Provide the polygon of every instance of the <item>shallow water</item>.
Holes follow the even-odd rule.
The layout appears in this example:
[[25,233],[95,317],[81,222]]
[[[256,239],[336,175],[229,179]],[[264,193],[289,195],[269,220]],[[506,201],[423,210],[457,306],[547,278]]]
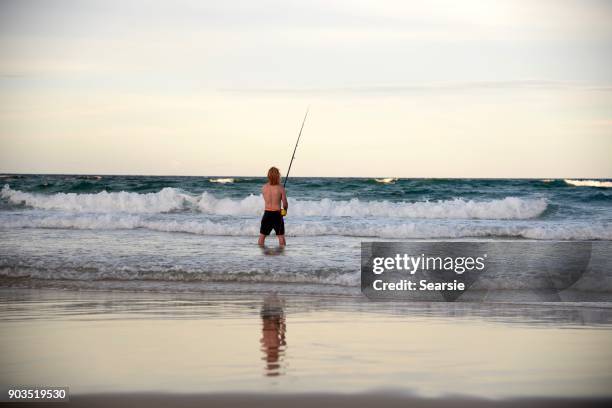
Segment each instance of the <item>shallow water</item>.
[[[199,236],[192,234],[172,234],[142,230],[97,230],[15,229],[4,232],[0,241],[0,287],[38,288],[172,292],[266,293],[273,291],[283,294],[321,294],[343,296],[360,296],[361,270],[361,239],[356,237],[323,236],[315,239],[310,237],[290,237],[286,249],[274,245],[262,248],[256,245],[256,237]],[[525,289],[536,289],[536,285],[525,272],[520,259],[508,259],[513,267],[492,269],[491,274],[479,278],[478,289],[484,294],[474,297],[462,296],[457,301],[518,302],[529,302],[553,298],[524,294]],[[607,302],[612,305],[612,271],[606,266],[609,241],[586,244],[596,249],[601,264],[597,268],[593,262],[574,284],[555,298],[565,301]],[[503,251],[505,243],[497,240],[498,247]]]

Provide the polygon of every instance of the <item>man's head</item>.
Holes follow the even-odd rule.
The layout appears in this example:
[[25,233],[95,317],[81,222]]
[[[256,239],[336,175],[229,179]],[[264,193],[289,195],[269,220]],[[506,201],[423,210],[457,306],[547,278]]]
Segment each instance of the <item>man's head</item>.
[[280,173],[279,169],[275,167],[271,167],[268,171],[268,172],[267,176],[270,184],[272,185],[276,185],[280,184]]

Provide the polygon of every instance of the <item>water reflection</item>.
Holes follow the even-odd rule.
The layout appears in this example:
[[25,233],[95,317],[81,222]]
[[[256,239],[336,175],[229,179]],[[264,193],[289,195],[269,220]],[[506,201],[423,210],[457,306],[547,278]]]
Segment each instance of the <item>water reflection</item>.
[[262,350],[265,355],[261,358],[266,362],[265,369],[265,376],[277,376],[282,374],[282,363],[286,347],[286,341],[285,337],[286,329],[285,319],[283,307],[283,300],[275,294],[267,295],[264,300],[260,314],[262,319],[262,336],[260,340]]

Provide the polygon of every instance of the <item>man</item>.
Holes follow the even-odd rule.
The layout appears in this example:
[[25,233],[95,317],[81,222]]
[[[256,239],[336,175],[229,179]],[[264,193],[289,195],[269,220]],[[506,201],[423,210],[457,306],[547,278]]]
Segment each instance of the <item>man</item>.
[[[284,234],[284,225],[283,216],[286,212],[288,208],[288,203],[285,190],[280,184],[280,173],[277,167],[271,167],[268,172],[268,182],[262,188],[262,193],[265,204],[265,211],[261,221],[260,234],[258,242],[260,246],[264,245],[266,237],[274,230],[279,242],[279,246],[285,246],[286,242]],[[284,214],[281,213],[281,200],[284,211]]]

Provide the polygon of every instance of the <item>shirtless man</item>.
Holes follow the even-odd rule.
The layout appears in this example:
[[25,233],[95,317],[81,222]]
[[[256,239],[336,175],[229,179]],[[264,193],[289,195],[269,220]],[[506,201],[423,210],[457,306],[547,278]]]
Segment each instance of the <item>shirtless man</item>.
[[273,228],[281,246],[285,246],[286,242],[284,234],[284,227],[283,214],[281,214],[281,200],[285,214],[288,208],[288,203],[285,190],[280,184],[280,173],[277,167],[271,167],[268,172],[268,182],[262,188],[262,192],[265,203],[265,211],[262,218],[258,243],[262,247],[265,243],[265,238],[270,234]]

